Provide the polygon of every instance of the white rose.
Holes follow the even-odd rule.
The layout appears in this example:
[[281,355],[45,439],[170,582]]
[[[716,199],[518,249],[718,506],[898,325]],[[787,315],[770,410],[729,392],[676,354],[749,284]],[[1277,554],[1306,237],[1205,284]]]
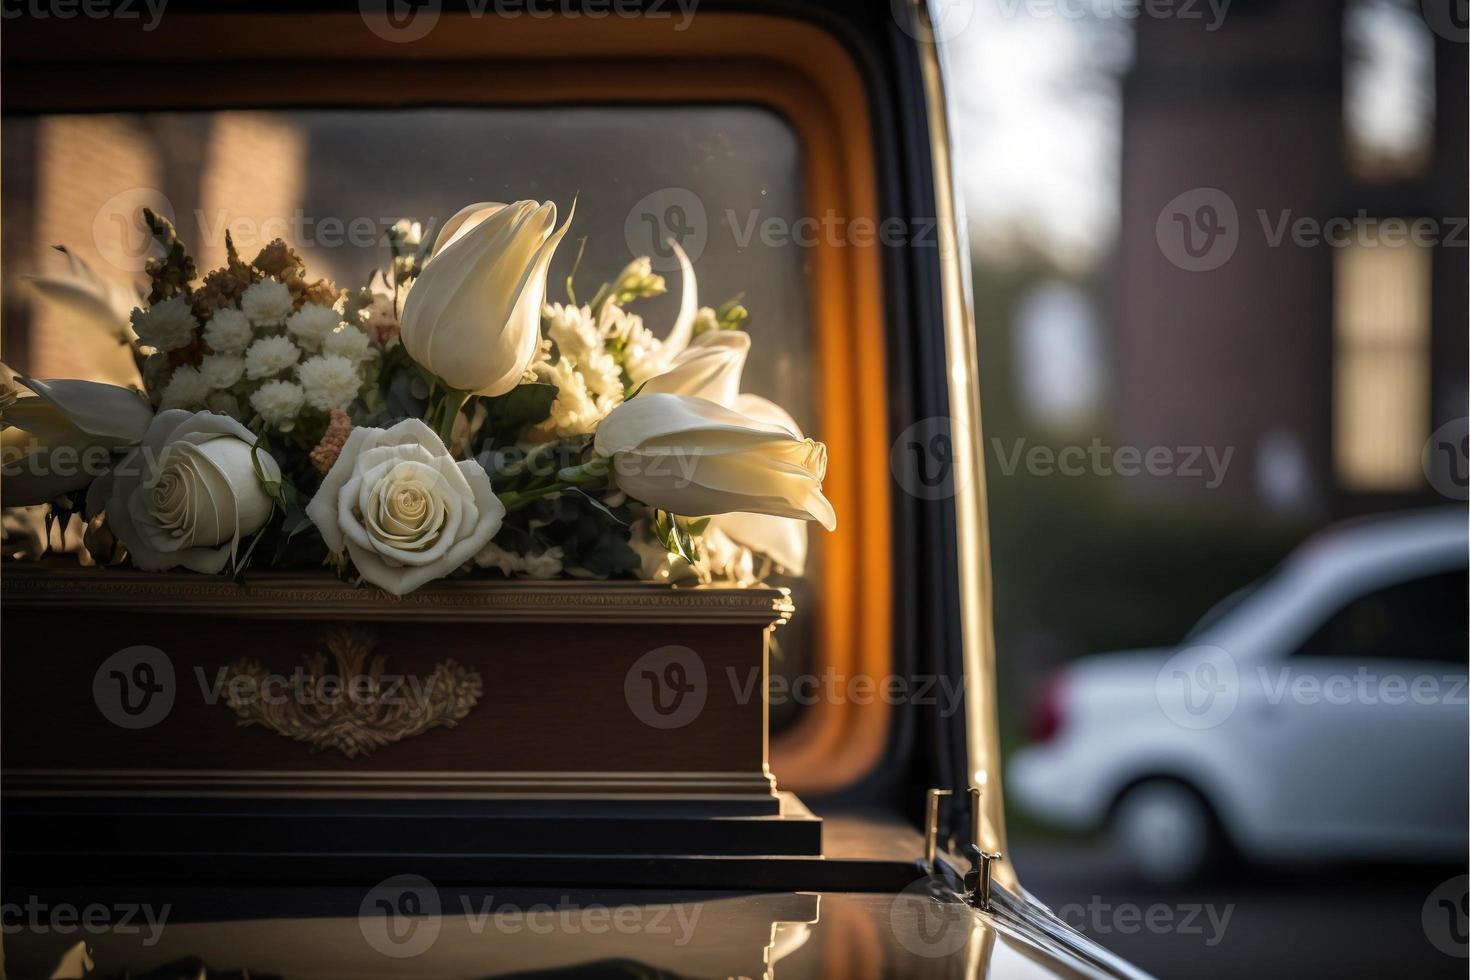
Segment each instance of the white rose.
[[349,555],[363,579],[400,596],[458,569],[480,552],[498,531],[506,509],[493,492],[487,472],[476,461],[454,461],[436,434],[419,419],[407,419],[388,429],[354,427],[339,456],[306,509],[332,553]]
[[94,488],[105,500],[109,527],[127,547],[133,564],[144,571],[160,571],[179,566],[207,574],[219,573],[235,555],[240,539],[261,530],[271,515],[272,503],[257,473],[257,465],[266,482],[279,482],[280,469],[268,453],[254,451],[255,436],[237,421],[224,415],[168,410],[154,418],[141,442]]
[[801,439],[783,426],[758,421],[704,399],[674,394],[640,395],[614,409],[599,425],[593,441],[596,454],[611,461],[611,474],[619,489],[653,507],[687,517],[743,512],[820,521],[829,531],[835,529],[835,512],[820,490],[826,466],[826,446],[812,439]]
[[540,317],[545,293],[547,267],[571,220],[556,229],[556,205],[524,200],[511,205],[477,204],[464,209],[448,220],[437,238],[433,253],[407,295],[399,335],[411,358],[453,389],[483,395],[501,395],[516,386],[534,358],[540,337]]

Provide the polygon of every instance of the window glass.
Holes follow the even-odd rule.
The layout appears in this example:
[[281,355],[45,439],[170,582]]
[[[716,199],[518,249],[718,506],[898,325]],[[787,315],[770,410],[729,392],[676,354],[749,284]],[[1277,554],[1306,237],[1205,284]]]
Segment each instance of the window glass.
[[1465,666],[1467,659],[1467,617],[1470,613],[1470,604],[1467,600],[1467,571],[1463,569],[1404,582],[1361,596],[1340,609],[1299,648],[1295,656],[1384,660],[1437,661]]
[[[428,235],[466,203],[532,198],[576,206],[575,222],[550,271],[548,300],[566,301],[564,282],[586,237],[576,281],[582,301],[636,255],[648,255],[668,281],[668,293],[632,306],[658,335],[666,334],[675,319],[682,282],[666,238],[677,237],[695,263],[701,304],[715,306],[742,293],[753,343],[742,388],[785,407],[809,435],[822,436],[816,406],[808,296],[809,249],[771,246],[744,230],[772,223],[789,227],[802,216],[801,157],[796,135],[778,115],[749,106],[198,112],[8,116],[3,123],[3,272],[7,286],[29,275],[65,273],[69,258],[51,246],[64,245],[117,293],[130,297],[143,281],[149,242],[140,220],[143,206],[170,216],[202,272],[224,265],[226,229],[246,257],[274,238],[283,238],[300,252],[311,275],[327,276],[344,288],[362,285],[388,258],[383,232],[401,216],[422,222]],[[38,377],[77,377],[126,383],[137,374],[123,346],[78,342],[76,319],[25,288],[5,291],[5,362]],[[798,615],[780,632],[780,671],[806,672],[821,572],[816,533],[804,580],[778,580],[793,589]]]

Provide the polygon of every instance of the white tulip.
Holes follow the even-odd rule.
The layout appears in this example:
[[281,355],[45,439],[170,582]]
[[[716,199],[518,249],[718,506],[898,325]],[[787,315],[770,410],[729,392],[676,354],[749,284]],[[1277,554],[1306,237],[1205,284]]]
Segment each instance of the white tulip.
[[829,530],[835,529],[835,512],[820,490],[826,464],[826,446],[814,440],[800,438],[784,427],[755,420],[705,399],[662,393],[635,397],[613,410],[598,428],[593,441],[596,454],[611,461],[612,477],[619,489],[653,507],[687,517],[746,512],[819,521]]
[[670,362],[667,370],[647,381],[640,391],[645,394],[665,393],[685,395],[707,399],[731,408],[739,394],[741,378],[751,344],[749,335],[743,331],[721,331],[703,333]]
[[348,555],[363,579],[399,596],[459,569],[481,552],[499,530],[506,509],[493,492],[488,475],[478,461],[455,461],[438,436],[419,419],[407,419],[388,429],[355,426],[306,511],[334,555]]
[[263,483],[280,483],[280,469],[269,453],[255,450],[256,437],[236,420],[215,413],[168,410],[154,418],[141,442],[93,487],[105,501],[109,527],[127,547],[133,565],[144,571],[162,571],[178,566],[206,574],[218,573],[235,557],[240,539],[261,530],[272,514],[272,500]]
[[18,382],[34,392],[34,397],[22,397],[3,410],[3,427],[26,433],[21,437],[7,434],[4,470],[0,490],[5,506],[24,506],[42,503],[86,486],[107,469],[113,451],[140,442],[154,416],[146,398],[134,390],[111,385],[79,380],[43,381],[18,377]]
[[[772,560],[784,573],[794,576],[803,576],[808,548],[808,529],[805,521],[761,514],[735,512],[712,518],[710,529],[724,534],[738,544]],[[771,401],[754,394],[739,394],[734,401],[735,410],[748,417],[786,428],[798,437],[802,436],[801,430],[789,413]]]
[[451,218],[440,232],[432,254],[407,295],[401,319],[400,336],[408,354],[450,388],[477,395],[501,395],[516,386],[534,358],[540,336],[540,316],[545,295],[547,267],[572,218],[557,229],[555,204],[522,201],[509,205],[486,203],[469,206]]
[[[803,435],[795,420],[784,409],[762,397],[738,392],[751,341],[744,330],[714,330],[698,335],[682,353],[673,359],[668,371],[649,380],[642,389],[643,394],[662,392],[705,398],[756,420],[781,426],[800,439]],[[798,576],[804,573],[809,534],[805,521],[763,514],[734,512],[713,517],[710,528],[753,552],[771,559],[784,573]]]

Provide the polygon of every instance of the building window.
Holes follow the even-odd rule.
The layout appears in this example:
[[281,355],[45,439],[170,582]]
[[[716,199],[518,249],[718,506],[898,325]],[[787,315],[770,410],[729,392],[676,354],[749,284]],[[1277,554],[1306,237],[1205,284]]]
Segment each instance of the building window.
[[1355,176],[1368,181],[1385,181],[1424,175],[1432,156],[1435,107],[1432,35],[1416,6],[1391,0],[1353,0],[1344,13],[1344,128],[1348,166]]
[[1373,240],[1371,231],[1335,252],[1334,460],[1338,479],[1345,490],[1368,492],[1412,491],[1422,483],[1421,451],[1428,434],[1429,404],[1429,362],[1430,248],[1408,242],[1392,245]]

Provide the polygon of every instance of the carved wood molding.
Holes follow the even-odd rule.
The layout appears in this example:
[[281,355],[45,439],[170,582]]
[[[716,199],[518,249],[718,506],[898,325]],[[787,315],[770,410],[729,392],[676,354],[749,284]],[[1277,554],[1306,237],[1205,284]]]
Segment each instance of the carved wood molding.
[[787,590],[768,588],[676,587],[658,583],[563,580],[542,581],[471,579],[437,582],[398,599],[370,586],[354,587],[324,573],[254,573],[241,586],[225,578],[179,573],[147,573],[126,569],[57,568],[41,564],[7,563],[2,576],[5,609],[107,609],[187,615],[216,615],[299,620],[495,622],[658,623],[744,623],[766,625],[786,623],[794,609]]
[[298,672],[270,670],[256,658],[242,658],[229,667],[223,686],[228,706],[236,713],[242,728],[257,725],[320,750],[337,750],[350,759],[368,756],[380,748],[438,727],[453,727],[467,716],[483,695],[483,683],[479,671],[450,659],[437,664],[427,679],[387,673],[385,655],[375,655],[377,636],[370,628],[345,626],[325,629],[321,642],[327,653],[315,651],[305,656],[304,668]]

